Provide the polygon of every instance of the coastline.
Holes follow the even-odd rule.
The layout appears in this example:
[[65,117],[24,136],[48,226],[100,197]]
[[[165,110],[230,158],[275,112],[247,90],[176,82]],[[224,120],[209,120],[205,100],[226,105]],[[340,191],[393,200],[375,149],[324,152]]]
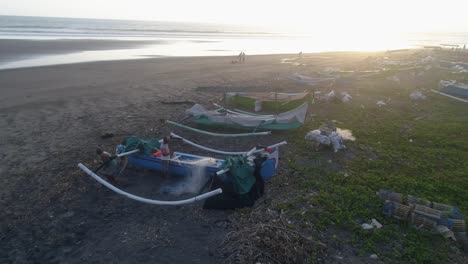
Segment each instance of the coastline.
[[20,61],[42,58],[47,61],[47,56],[59,55],[63,55],[93,51],[123,50],[136,49],[151,45],[158,45],[168,43],[168,41],[156,40],[126,40],[86,39],[58,39],[54,40],[32,39],[0,39],[0,70],[6,65]]

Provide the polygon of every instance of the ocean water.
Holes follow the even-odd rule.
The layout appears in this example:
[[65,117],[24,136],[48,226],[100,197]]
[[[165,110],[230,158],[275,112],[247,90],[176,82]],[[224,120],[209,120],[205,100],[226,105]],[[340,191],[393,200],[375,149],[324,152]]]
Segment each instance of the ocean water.
[[118,40],[136,40],[155,41],[155,44],[149,44],[122,49],[96,50],[77,51],[59,55],[47,54],[40,54],[39,50],[36,55],[14,57],[7,61],[0,62],[0,69],[70,63],[105,60],[132,59],[163,56],[211,56],[230,55],[235,56],[243,50],[247,55],[260,54],[273,54],[306,52],[387,50],[419,47],[425,45],[453,44],[460,45],[468,44],[468,33],[416,33],[394,34],[360,34],[352,32],[337,34],[333,32],[309,33],[301,33],[279,32],[274,28],[263,28],[252,26],[170,22],[87,19],[64,18],[26,17],[0,16],[0,39],[56,40],[61,39],[95,39]]

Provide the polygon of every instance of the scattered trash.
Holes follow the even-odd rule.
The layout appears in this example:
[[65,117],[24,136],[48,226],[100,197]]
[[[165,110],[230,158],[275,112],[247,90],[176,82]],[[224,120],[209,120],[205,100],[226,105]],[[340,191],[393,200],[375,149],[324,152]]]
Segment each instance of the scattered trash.
[[434,61],[435,59],[435,58],[429,55],[429,56],[426,57],[422,59],[421,60],[422,63],[429,63]]
[[451,238],[456,241],[455,235],[460,234],[465,234],[465,222],[458,208],[450,205],[433,202],[412,195],[404,196],[404,195],[387,190],[380,190],[376,193],[381,199],[385,200],[383,208],[383,215],[410,222],[415,227],[419,229],[423,229],[440,234],[447,238]]
[[456,241],[456,239],[454,233],[449,228],[445,226],[440,225],[436,227],[436,231],[440,234],[445,238],[450,238],[455,241]]
[[330,136],[331,143],[335,153],[342,149],[346,148],[346,146],[345,146],[342,138],[337,132],[333,131]]
[[382,228],[382,224],[379,223],[376,219],[372,219],[371,221],[372,225],[378,229]]
[[325,135],[322,135],[320,130],[314,130],[309,132],[308,132],[305,137],[306,140],[314,141],[316,142],[327,146],[331,144],[331,141],[329,137]]
[[464,66],[460,65],[456,65],[450,68],[452,71],[452,73],[464,73],[468,72],[467,68],[466,70]]
[[380,107],[386,105],[386,103],[384,101],[380,100],[379,101],[378,100],[376,104]]
[[333,90],[324,96],[324,100],[327,102],[331,102],[332,101],[336,98],[336,94],[334,90]]
[[410,94],[410,99],[414,101],[421,100],[425,100],[427,97],[419,91],[415,91]]
[[262,110],[262,101],[258,100],[256,100],[255,103],[255,112],[258,112]]
[[331,146],[335,153],[342,149],[345,149],[346,147],[343,140],[349,140],[354,141],[355,139],[350,130],[344,129],[336,128],[330,125],[328,126],[321,126],[319,129],[311,131],[306,134],[305,139],[316,143],[315,147],[317,150],[320,145]]
[[362,229],[367,230],[369,230],[375,228],[379,229],[383,227],[382,226],[376,219],[372,219],[371,222],[371,224],[365,223],[361,224]]
[[348,92],[342,92],[338,94],[333,90],[330,91],[323,96],[321,98],[322,101],[327,102],[340,102],[347,103],[351,101],[352,97]]
[[349,93],[345,92],[342,92],[341,95],[342,95],[342,99],[341,99],[343,103],[347,103],[347,102],[351,101],[352,97]]
[[376,254],[372,254],[369,256],[372,260],[373,259],[377,260],[378,259],[378,255]]
[[338,128],[337,127],[336,131],[343,139],[344,140],[355,141],[356,138],[353,136],[351,130]]

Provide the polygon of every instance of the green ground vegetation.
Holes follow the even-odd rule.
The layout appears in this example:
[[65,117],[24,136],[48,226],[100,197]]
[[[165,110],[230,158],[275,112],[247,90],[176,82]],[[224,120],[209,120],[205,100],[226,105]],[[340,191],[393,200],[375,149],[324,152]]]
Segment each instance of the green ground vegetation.
[[[349,243],[358,249],[364,255],[376,253],[383,261],[409,263],[445,263],[453,261],[453,255],[463,254],[456,243],[451,242],[439,235],[416,229],[407,223],[382,216],[383,203],[375,194],[380,189],[386,189],[405,194],[412,194],[433,201],[454,205],[459,208],[466,219],[468,214],[468,105],[432,93],[423,87],[436,86],[438,75],[434,74],[432,78],[428,77],[425,83],[420,84],[420,89],[428,96],[427,100],[415,102],[410,100],[409,95],[414,89],[411,85],[403,83],[395,83],[385,80],[375,80],[359,83],[351,92],[353,99],[351,103],[314,104],[312,108],[316,115],[302,128],[294,132],[289,141],[294,151],[287,160],[292,180],[289,187],[295,192],[294,198],[278,202],[277,207],[289,213],[304,227],[323,231],[332,229],[349,231],[353,236],[342,243]],[[304,134],[325,124],[332,124],[337,127],[351,130],[357,140],[346,142],[348,149],[334,154],[331,150],[315,151],[311,144],[304,142]],[[368,222],[375,217],[385,226],[381,229],[361,230],[360,223]],[[387,105],[380,107],[376,105],[377,100],[384,100]]]

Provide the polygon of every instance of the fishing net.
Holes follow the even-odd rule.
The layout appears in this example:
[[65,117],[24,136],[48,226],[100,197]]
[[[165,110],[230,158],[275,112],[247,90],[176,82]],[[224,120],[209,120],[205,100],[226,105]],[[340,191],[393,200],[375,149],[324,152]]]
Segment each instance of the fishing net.
[[158,150],[160,145],[159,139],[144,139],[136,137],[126,137],[122,143],[125,147],[125,151],[127,152],[132,150],[139,149],[140,151],[141,152],[145,154],[150,155]]

